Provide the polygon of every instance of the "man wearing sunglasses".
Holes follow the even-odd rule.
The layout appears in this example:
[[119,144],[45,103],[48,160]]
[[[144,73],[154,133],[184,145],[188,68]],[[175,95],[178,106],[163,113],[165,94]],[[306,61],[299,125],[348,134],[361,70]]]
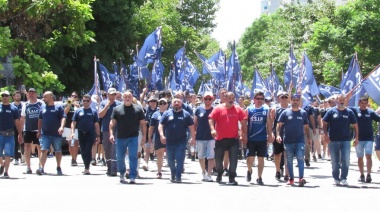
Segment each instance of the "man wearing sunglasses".
[[72,139],[76,138],[75,137],[75,131],[77,127],[78,133],[78,138],[81,150],[81,156],[85,166],[83,174],[88,175],[90,174],[89,169],[92,158],[92,148],[94,141],[98,144],[100,140],[100,136],[99,121],[98,114],[96,110],[90,107],[91,96],[87,94],[83,96],[83,107],[75,111],[72,120],[71,129],[72,135]]
[[[304,164],[305,146],[304,135],[308,136],[307,137],[307,142],[311,143],[309,131],[308,121],[306,112],[300,108],[300,94],[294,94],[291,98],[291,107],[283,111],[280,116],[278,120],[276,132],[276,138],[277,142],[283,142],[286,154],[286,158],[287,166],[289,172],[290,178],[287,184],[292,186],[294,183],[293,162],[294,156],[296,156],[298,165],[299,175],[299,186],[302,187],[306,184],[306,180],[304,178]],[[282,126],[284,126],[284,134],[283,139],[280,134]]]
[[[214,150],[215,146],[215,141],[211,134],[211,130],[208,122],[208,118],[213,109],[212,103],[214,99],[212,92],[205,92],[203,100],[204,104],[198,107],[195,112],[194,119],[194,124],[196,131],[196,139],[199,162],[202,172],[202,180],[208,182],[212,182],[213,180],[211,176],[212,171],[215,166],[215,159],[214,161],[215,154]],[[206,170],[206,166],[205,162],[207,157],[207,173]]]
[[151,147],[152,146],[154,142],[154,147],[157,158],[157,179],[162,179],[162,172],[161,174],[163,163],[163,158],[165,151],[166,145],[161,142],[159,133],[158,128],[160,120],[163,114],[167,109],[168,107],[168,103],[166,98],[163,98],[159,99],[159,110],[154,113],[153,114],[150,120],[148,136],[148,141]]
[[[9,91],[4,91],[1,95],[2,102],[0,105],[0,175],[4,174],[3,178],[9,178],[8,172],[9,170],[10,160],[14,155],[14,148],[15,144],[14,135],[14,128],[16,127],[17,131],[19,134],[18,138],[18,142],[21,143],[22,139],[21,134],[21,127],[19,118],[20,118],[18,110],[15,106],[11,105],[10,100],[10,95]],[[4,162],[2,158],[4,156],[5,160]]]

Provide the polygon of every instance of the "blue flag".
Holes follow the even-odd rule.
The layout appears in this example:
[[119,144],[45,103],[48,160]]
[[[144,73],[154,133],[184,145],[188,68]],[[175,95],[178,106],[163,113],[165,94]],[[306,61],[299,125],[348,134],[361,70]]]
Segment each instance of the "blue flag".
[[289,89],[289,88],[291,81],[294,88],[298,85],[297,84],[299,76],[299,67],[296,59],[293,52],[293,48],[291,46],[289,54],[289,58],[286,64],[286,67],[284,73],[284,83],[287,89]]
[[376,103],[376,104],[380,105],[380,66],[377,66],[373,72],[364,80],[363,80],[362,84],[367,92],[367,93]]
[[99,62],[98,65],[101,72],[103,88],[106,91],[113,86],[114,78],[115,80],[115,74],[110,74],[106,68]]
[[[91,89],[88,93],[91,97],[91,102],[90,107],[96,110],[98,110],[97,105],[98,107],[98,99],[100,103],[101,99],[100,86],[98,73],[96,73],[94,83]],[[100,97],[100,100],[99,99]]]
[[303,77],[302,83],[304,84],[311,85],[313,84],[315,80],[314,79],[313,69],[312,64],[310,60],[306,54],[307,53],[304,53],[303,58],[301,70],[302,74],[302,79]]
[[335,95],[340,94],[342,93],[340,89],[329,85],[320,84],[319,87],[320,92],[326,99],[330,97],[331,96]]
[[352,96],[349,101],[348,105],[351,106],[357,106],[358,104],[359,98],[365,94],[365,88],[358,84],[360,84],[362,80],[362,77],[358,62],[356,58],[355,59],[352,65],[352,67],[350,73],[347,77],[345,85],[343,86],[342,93],[345,94],[346,94],[352,90],[353,90],[354,87],[358,86],[358,88],[353,92]]
[[125,81],[124,80],[126,89],[131,89],[132,91],[133,96],[137,98],[139,96],[138,79],[139,81],[138,74],[138,68],[136,62],[132,63],[134,64],[129,65],[130,70],[130,74],[126,76],[129,77]]
[[223,51],[222,50],[218,50],[220,51],[218,52],[211,57],[210,57],[208,61],[212,66],[217,68],[219,71],[219,73],[215,73],[214,76],[217,80],[224,81],[225,81],[226,71],[225,56]]
[[136,61],[139,67],[143,67],[147,66],[148,63],[152,63],[155,59],[160,59],[161,53],[163,50],[161,46],[162,45],[161,34],[161,27],[158,27],[155,31],[150,34],[145,40],[144,44],[139,52],[138,57]]
[[274,95],[275,99],[276,98],[278,93],[283,91],[284,90],[281,84],[278,76],[275,71],[274,67],[272,67],[270,76],[268,77],[267,82],[268,89],[270,93]]
[[263,91],[265,97],[271,97],[271,95],[267,88],[263,79],[261,75],[257,69],[255,69],[254,72],[253,82],[252,84],[251,95],[253,96],[256,92],[261,91]]
[[347,79],[350,74],[352,70],[353,64],[355,60],[356,56],[356,53],[355,53],[352,58],[350,62],[350,64],[347,71],[343,77],[340,85],[340,89],[344,90],[343,89],[343,88],[346,83]]
[[215,63],[215,62],[219,62],[217,61],[211,62],[204,57],[204,56],[199,53],[195,51],[195,53],[200,60],[202,61],[203,69],[203,74],[209,74],[214,78],[219,81],[224,81],[224,77],[221,73],[219,69],[217,67]]
[[155,65],[153,68],[152,73],[152,78],[151,82],[154,89],[159,90],[159,91],[164,90],[163,78],[164,68],[164,67],[160,60],[156,60]]
[[228,81],[227,90],[235,93],[235,89],[238,83],[239,82],[240,82],[242,77],[241,74],[241,68],[239,60],[235,47],[235,41],[232,47],[232,52],[228,62],[227,68],[228,76]]
[[199,73],[195,65],[186,57],[185,58],[185,68],[184,72],[185,76],[185,80],[188,82],[190,87],[193,88],[193,87],[198,79],[199,77]]

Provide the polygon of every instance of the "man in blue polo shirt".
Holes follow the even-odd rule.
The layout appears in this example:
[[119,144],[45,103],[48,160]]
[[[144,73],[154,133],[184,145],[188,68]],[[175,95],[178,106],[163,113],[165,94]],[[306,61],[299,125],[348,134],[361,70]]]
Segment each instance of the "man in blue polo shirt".
[[[325,141],[328,145],[330,153],[332,165],[332,173],[335,185],[341,185],[347,186],[348,184],[347,179],[349,167],[351,142],[352,137],[350,133],[350,125],[353,127],[355,136],[354,142],[354,146],[358,145],[359,133],[356,117],[351,109],[345,107],[345,102],[346,96],[340,93],[337,97],[337,106],[332,108],[328,110],[323,118],[323,128],[325,136]],[[340,171],[340,162],[341,164],[341,174]]]
[[[372,180],[371,176],[373,147],[374,135],[372,124],[373,121],[380,122],[380,116],[375,113],[371,108],[367,108],[368,104],[368,96],[364,96],[360,98],[358,103],[359,107],[349,107],[354,113],[356,118],[359,131],[359,144],[355,147],[358,160],[358,165],[360,173],[361,174],[359,180],[361,182],[365,182],[370,183]],[[366,158],[367,170],[367,177],[364,176],[364,164],[363,159],[365,153]],[[347,99],[349,99],[352,93],[347,95]]]
[[43,95],[43,100],[46,104],[41,106],[39,115],[38,124],[38,128],[37,137],[42,138],[41,141],[40,168],[35,172],[39,175],[44,174],[44,168],[46,161],[47,157],[47,153],[50,149],[50,146],[53,145],[56,160],[57,164],[57,175],[63,175],[61,167],[62,152],[61,148],[62,144],[62,134],[64,129],[66,117],[63,107],[59,105],[54,103],[54,94],[50,91],[46,91]]
[[186,147],[187,143],[187,131],[189,128],[191,135],[191,145],[195,146],[195,134],[194,123],[192,118],[190,114],[182,108],[182,100],[175,98],[172,102],[172,109],[169,110],[163,113],[158,130],[159,130],[161,142],[166,145],[167,151],[168,162],[171,172],[171,182],[182,183],[181,175],[183,168],[185,156]]
[[[21,142],[21,127],[19,118],[20,118],[18,110],[15,106],[11,105],[10,100],[10,95],[9,91],[4,91],[1,95],[2,102],[0,105],[0,175],[4,174],[4,178],[9,178],[8,171],[10,163],[10,158],[14,156],[14,148],[15,144],[14,135],[14,128],[15,126],[19,134],[18,138],[18,142]],[[4,163],[2,159],[3,155],[6,158]]]
[[99,143],[100,139],[100,135],[99,122],[98,114],[96,110],[90,107],[91,96],[87,94],[83,96],[83,106],[75,111],[73,116],[71,125],[72,139],[76,138],[75,137],[75,130],[77,126],[78,132],[78,138],[81,150],[81,154],[84,164],[85,168],[83,174],[88,175],[90,174],[89,169],[92,158],[92,147],[94,142]]
[[272,127],[273,122],[270,117],[269,108],[263,106],[264,102],[264,93],[261,91],[257,91],[254,95],[254,105],[252,105],[247,108],[248,125],[247,140],[248,140],[247,147],[247,168],[248,168],[246,180],[249,182],[251,181],[252,169],[253,161],[255,156],[259,157],[258,158],[258,176],[256,180],[257,184],[262,185],[264,184],[262,180],[262,175],[264,167],[264,158],[267,152],[267,141],[271,143],[273,142],[271,125]]
[[[308,121],[306,111],[300,108],[300,95],[294,94],[291,98],[291,108],[285,109],[281,114],[278,121],[277,125],[276,134],[276,138],[277,142],[283,142],[286,155],[287,166],[290,177],[288,184],[293,186],[294,182],[293,163],[294,153],[297,159],[299,174],[299,187],[305,186],[306,182],[303,178],[304,174],[304,163],[305,147],[304,134],[307,138],[307,142],[311,143],[309,131]],[[282,125],[284,128],[284,135],[283,140],[280,133]]]

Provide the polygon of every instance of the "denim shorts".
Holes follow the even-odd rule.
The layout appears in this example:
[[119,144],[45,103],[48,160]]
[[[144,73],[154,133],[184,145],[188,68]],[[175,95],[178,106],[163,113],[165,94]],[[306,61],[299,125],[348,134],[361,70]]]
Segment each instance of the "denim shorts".
[[41,150],[50,150],[50,146],[53,145],[54,152],[60,152],[63,150],[61,149],[62,143],[62,137],[52,136],[42,135],[42,139],[40,141]]
[[215,150],[214,152],[215,144],[215,140],[213,139],[209,140],[196,140],[198,156],[199,159],[203,159],[205,158],[210,159],[214,159],[215,155]]
[[376,135],[375,138],[375,149],[376,151],[380,151],[380,135]]
[[[6,136],[0,135],[0,157],[5,156],[13,157],[14,155],[14,145],[15,147],[14,135],[8,136]],[[4,151],[4,155],[3,153]]]
[[358,145],[355,147],[357,156],[359,158],[364,157],[364,152],[367,155],[372,155],[373,149],[373,141],[359,141]]

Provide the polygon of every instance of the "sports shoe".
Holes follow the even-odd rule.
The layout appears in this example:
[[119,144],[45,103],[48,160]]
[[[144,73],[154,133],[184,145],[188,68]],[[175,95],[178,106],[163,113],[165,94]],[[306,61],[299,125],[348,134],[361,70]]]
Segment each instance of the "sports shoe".
[[19,160],[17,159],[14,160],[14,165],[19,165]]
[[4,168],[4,166],[0,166],[0,175],[2,175],[4,171],[5,166]]
[[45,175],[44,170],[41,166],[40,168],[36,170],[36,174],[39,175],[43,175],[44,173]]
[[162,179],[162,174],[163,173],[159,172],[157,174],[157,179]]
[[76,160],[72,160],[71,162],[71,166],[77,166],[77,164]]
[[276,174],[275,178],[278,180],[282,179],[281,178],[281,176],[280,172],[276,172]]
[[248,170],[247,172],[246,181],[249,182],[251,181],[251,178],[252,172],[251,172]]
[[218,174],[216,180],[217,183],[221,183],[222,179],[222,175],[220,174]]
[[370,183],[372,180],[371,175],[369,174],[367,174],[366,179],[366,183]]
[[229,182],[225,183],[228,185],[238,185],[238,182],[233,179],[230,179]]
[[317,158],[314,154],[313,156],[313,161],[316,162],[317,162]]
[[120,180],[119,181],[120,183],[125,184],[126,182],[124,175],[120,175]]
[[97,163],[95,159],[96,158],[92,159],[91,164],[91,165],[96,166]]
[[357,180],[360,182],[365,182],[365,177],[363,173],[361,176],[360,174],[360,178]]
[[178,177],[175,181],[175,183],[182,183],[182,180],[179,178]]
[[204,181],[209,182],[213,182],[213,180],[211,176],[212,175],[206,175],[206,180]]
[[303,187],[306,183],[306,180],[302,178],[300,179],[299,180],[299,187]]
[[130,184],[136,184],[135,179],[130,179],[129,185]]
[[327,154],[323,153],[322,158],[322,160],[325,160],[326,159],[326,155]]
[[125,178],[128,179],[129,179],[129,173],[127,171],[125,174]]
[[290,178],[287,183],[287,185],[293,185],[294,183],[294,179],[292,178]]
[[318,159],[322,159],[322,158],[321,154],[318,154]]
[[259,185],[264,185],[264,184],[261,177],[256,179],[256,183]]
[[57,167],[56,169],[57,171],[57,175],[63,175],[61,167]]
[[195,155],[192,155],[191,157],[191,161],[195,161]]
[[344,186],[348,186],[348,184],[347,180],[341,180],[341,184]]
[[308,159],[305,159],[305,163],[307,167],[310,167],[310,163]]
[[25,173],[28,174],[32,174],[32,170],[29,168],[28,167]]
[[149,170],[147,165],[143,165],[142,168],[144,171],[148,171]]
[[289,180],[289,176],[287,175],[285,175],[284,180],[284,181],[288,181]]
[[225,176],[229,176],[229,172],[227,168],[224,169],[224,174]]
[[338,180],[334,180],[334,184],[338,186],[339,184],[340,186],[340,181]]
[[202,181],[206,181],[207,180],[206,173],[207,172],[202,172]]
[[4,174],[3,178],[8,179],[10,178],[7,172],[4,172]]
[[103,158],[101,162],[102,162],[102,166],[106,166],[106,162],[104,158]]

